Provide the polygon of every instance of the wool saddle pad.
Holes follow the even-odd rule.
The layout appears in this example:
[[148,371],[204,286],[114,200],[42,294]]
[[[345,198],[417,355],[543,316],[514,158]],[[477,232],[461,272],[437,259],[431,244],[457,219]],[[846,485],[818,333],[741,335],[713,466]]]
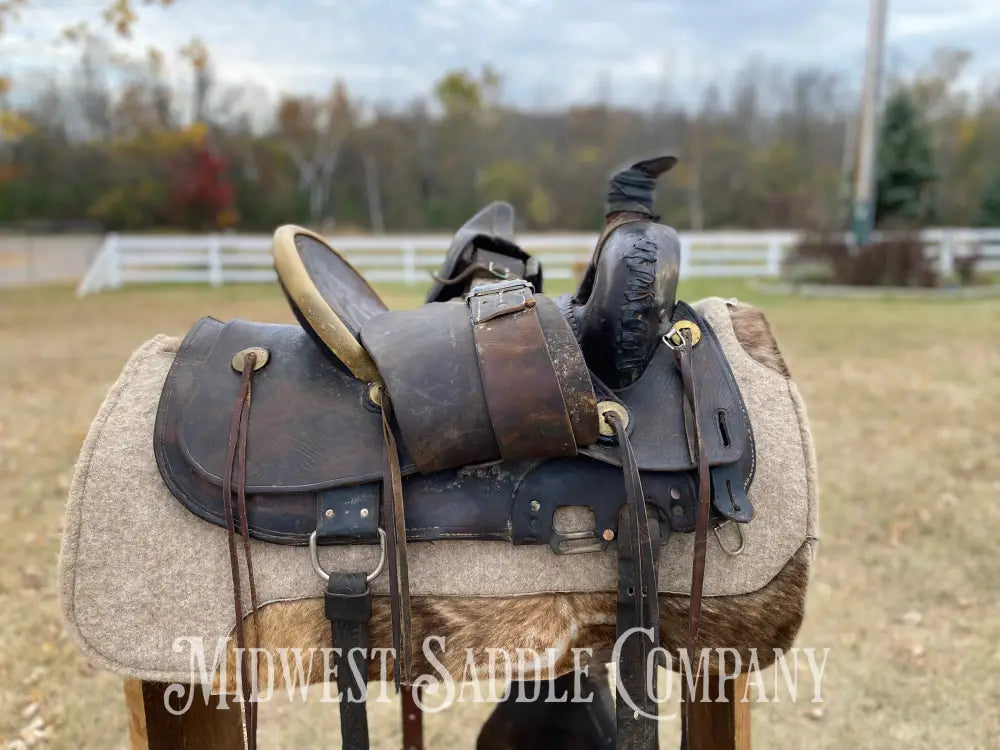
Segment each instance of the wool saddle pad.
[[[161,480],[152,451],[154,423],[161,388],[180,340],[160,334],[136,350],[108,394],[84,441],[69,494],[60,561],[62,607],[69,629],[88,658],[120,675],[148,680],[183,681],[189,678],[189,654],[171,647],[177,637],[203,637],[208,642],[229,636],[234,624],[226,531],[194,516],[175,499]],[[731,312],[747,307],[713,297],[695,305],[717,334],[745,400],[756,440],[757,466],[750,493],[757,517],[744,528],[745,552],[730,557],[710,535],[705,583],[708,611],[738,613],[744,624],[755,621],[746,607],[787,608],[792,638],[801,620],[807,574],[818,533],[818,506],[815,458],[804,406],[795,384],[784,374],[749,356],[734,333]],[[414,600],[500,602],[535,595],[617,591],[616,551],[558,556],[547,546],[514,546],[505,542],[445,541],[409,545],[409,580]],[[259,599],[262,603],[313,600],[321,633],[324,584],[313,571],[307,549],[253,541],[252,550]],[[683,596],[689,589],[693,534],[672,534],[660,557],[660,591]],[[363,545],[322,548],[320,556],[326,570],[364,570],[373,567],[376,551]],[[722,528],[723,541],[732,548],[740,542],[733,525]],[[376,601],[388,591],[384,575],[371,584]],[[800,574],[782,579],[780,573],[795,562]],[[570,512],[562,521],[565,528],[582,520]],[[788,589],[776,605],[775,586]],[[772,586],[767,598],[752,594]]]

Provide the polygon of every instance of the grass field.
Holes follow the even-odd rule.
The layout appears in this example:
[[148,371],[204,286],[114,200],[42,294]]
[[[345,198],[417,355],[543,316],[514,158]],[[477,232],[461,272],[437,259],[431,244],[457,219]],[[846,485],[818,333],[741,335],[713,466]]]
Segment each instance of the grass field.
[[[753,708],[754,742],[757,748],[988,748],[1000,740],[1000,301],[953,302],[804,300],[762,296],[739,282],[705,281],[682,290],[688,300],[715,293],[759,304],[766,311],[809,408],[820,462],[822,542],[800,646],[830,647],[822,710],[806,702],[758,704]],[[86,663],[61,629],[55,573],[63,505],[77,451],[102,398],[132,350],[157,332],[183,334],[199,315],[292,321],[276,287],[130,289],[79,300],[63,287],[0,292],[0,666],[0,747],[34,728],[45,737],[36,747],[125,748],[127,740],[120,679]],[[338,735],[332,707],[315,704],[280,706],[274,703],[262,710],[262,747],[309,747]],[[428,747],[470,747],[489,706],[465,704],[428,719]],[[381,736],[395,737],[396,712],[378,705],[372,715]],[[413,305],[418,297],[403,287],[382,288],[392,305]]]

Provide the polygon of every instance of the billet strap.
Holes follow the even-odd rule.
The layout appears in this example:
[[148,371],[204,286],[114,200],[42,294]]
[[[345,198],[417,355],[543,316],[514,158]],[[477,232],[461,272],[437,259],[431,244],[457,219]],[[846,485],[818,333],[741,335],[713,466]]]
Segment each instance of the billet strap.
[[[649,655],[660,643],[659,630],[657,559],[660,546],[659,520],[648,515],[638,467],[623,421],[617,412],[609,411],[604,416],[614,430],[619,443],[625,487],[626,502],[620,516],[618,546],[619,579],[616,639],[621,639],[630,629],[641,628],[644,632],[634,632],[620,643],[619,661],[617,665],[618,695],[616,702],[616,750],[654,750],[658,746],[656,714],[658,707],[648,685],[655,685],[655,664],[651,676],[649,670]],[[640,715],[623,697],[627,693],[633,705],[648,716]]]
[[486,404],[501,456],[506,461],[525,460],[540,457],[573,456],[578,452],[573,427],[538,317],[535,300],[530,284],[519,280],[476,286],[467,296],[475,345]]
[[342,746],[346,750],[369,750],[368,726],[366,705],[369,639],[368,625],[372,612],[372,599],[365,573],[330,573],[325,598],[325,614],[331,625],[339,700]]
[[[236,643],[239,656],[245,742],[248,750],[255,750],[257,725],[256,674],[251,678],[242,600],[241,569],[236,539],[237,532],[235,516],[239,516],[239,533],[242,539],[249,583],[251,603],[249,615],[253,622],[254,648],[259,647],[259,630],[257,626],[257,598],[249,539],[246,505],[246,453],[249,415],[252,396],[252,375],[258,367],[256,351],[248,351],[243,358],[239,389],[230,424],[225,471],[222,478],[222,488],[233,589]],[[234,514],[232,485],[234,472],[236,487],[236,511]]]
[[420,686],[406,686],[401,693],[401,709],[403,750],[423,750],[423,734],[422,711],[418,703],[421,690]]
[[[698,472],[698,489],[689,609],[689,625],[687,643],[689,664],[699,664],[696,653],[701,616],[711,497],[711,475],[701,430],[701,419],[698,406],[696,385],[691,366],[692,338],[690,330],[681,330],[680,335],[681,343],[673,347],[681,375],[685,396],[690,408],[690,430],[693,436],[693,444]],[[685,740],[682,744],[682,748],[687,746],[690,735],[690,719],[691,703],[695,696],[687,695],[687,680],[682,680],[684,705],[682,733]]]
[[382,424],[384,443],[382,500],[383,506],[383,523],[386,531],[389,574],[390,604],[394,658],[394,678],[397,689],[410,683],[412,654],[411,641],[411,619],[406,534],[401,472],[397,447],[391,424],[392,406],[388,393],[382,388],[381,401]]

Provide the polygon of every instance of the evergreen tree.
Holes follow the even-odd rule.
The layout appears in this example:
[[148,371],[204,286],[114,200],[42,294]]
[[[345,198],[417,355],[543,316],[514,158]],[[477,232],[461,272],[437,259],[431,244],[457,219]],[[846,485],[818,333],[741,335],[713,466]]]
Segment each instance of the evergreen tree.
[[930,187],[936,177],[929,128],[908,90],[900,89],[891,96],[886,105],[879,135],[876,213],[876,221],[879,226],[919,225],[928,221],[932,214]]
[[987,184],[982,198],[980,219],[979,222],[981,226],[994,227],[1000,227],[1000,171],[994,175],[994,176]]

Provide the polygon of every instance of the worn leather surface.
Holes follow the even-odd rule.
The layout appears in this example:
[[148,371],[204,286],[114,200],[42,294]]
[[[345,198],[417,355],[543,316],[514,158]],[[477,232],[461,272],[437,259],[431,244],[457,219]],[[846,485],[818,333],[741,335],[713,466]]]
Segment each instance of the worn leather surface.
[[[305,234],[297,234],[295,238],[295,246],[311,279],[326,302],[356,338],[362,327],[366,321],[388,309],[369,283],[343,258],[315,239]],[[303,317],[294,303],[293,310],[304,327],[310,330],[310,324]]]
[[[683,388],[673,352],[661,342],[655,350],[649,364],[635,383],[612,392],[615,398],[627,407],[630,419],[628,429],[640,469],[662,471],[693,470],[696,466],[684,429],[684,411]],[[676,305],[668,320],[660,325],[666,332],[674,322],[686,319],[697,322],[703,333],[700,343],[692,349],[692,369],[699,385],[698,398],[702,421],[702,429],[709,465],[718,466],[752,459],[751,429],[748,416],[733,375],[712,328],[686,304],[682,302]],[[599,443],[581,449],[584,454],[620,466],[619,452],[613,444]],[[752,479],[752,467],[748,465],[747,472]]]
[[[502,455],[484,384],[469,308],[464,302],[431,303],[413,310],[386,313],[368,322],[362,330],[362,342],[377,364],[392,400],[402,440],[419,469],[426,473],[453,467],[499,460]],[[505,358],[514,370],[499,378],[514,392],[500,394],[494,381],[490,394],[505,404],[494,404],[495,409],[519,411],[518,391],[523,389],[525,401],[530,398],[531,359],[542,346],[547,360],[541,364],[556,376],[561,394],[538,405],[532,418],[539,424],[549,421],[550,415],[568,413],[573,433],[582,444],[596,439],[597,417],[592,385],[571,330],[551,300],[539,295],[533,297],[543,341],[534,341],[529,349],[515,331],[501,337],[504,351],[494,352],[488,359],[496,365]],[[543,458],[567,453],[542,449],[546,446],[528,443],[529,452],[518,458]],[[512,322],[501,317],[485,324],[497,331]]]
[[[514,243],[515,212],[512,205],[503,201],[494,201],[470,218],[456,233],[426,297],[425,302],[441,302],[461,297],[468,287],[465,280],[450,284],[444,281],[461,275],[466,268],[476,260],[485,262],[494,261],[510,268],[512,277],[516,276],[524,278],[534,286],[536,292],[542,292],[542,273],[540,264]],[[478,252],[482,258],[476,258]],[[504,259],[511,259],[509,264]]]
[[[205,317],[186,337],[171,367],[159,402],[154,447],[160,471],[173,494],[194,513],[213,524],[224,525],[221,489],[228,419],[239,380],[230,363],[233,353],[250,345],[265,346],[271,353],[270,362],[254,376],[247,459],[247,507],[251,536],[268,541],[303,545],[315,529],[324,544],[375,540],[382,473],[382,437],[379,411],[367,401],[367,389],[297,327],[234,321],[227,324]],[[562,505],[589,506],[595,515],[594,530],[617,529],[617,511],[625,497],[616,445],[593,443],[576,457],[459,468],[419,475],[405,448],[401,457],[408,538],[422,540],[453,538],[505,540],[517,543],[559,543],[553,532],[553,513]],[[680,386],[671,352],[662,345],[641,379],[631,388],[598,396],[619,399],[629,409],[631,440],[642,475],[643,491],[674,532],[692,529],[695,489],[680,410]],[[703,336],[692,365],[704,370],[700,394],[709,424],[703,425],[712,469],[748,486],[754,469],[749,427],[742,420],[743,405],[711,328],[701,320]],[[559,311],[542,296],[538,309],[543,328],[551,318],[562,322]],[[467,413],[457,410],[453,416],[458,443],[468,440]],[[465,304],[436,305],[461,318],[472,345]],[[726,414],[731,445],[725,447],[715,421],[718,410]],[[444,351],[434,364],[460,371],[459,361]],[[398,314],[413,322],[412,336],[423,333],[418,310]],[[693,310],[678,306],[672,318],[695,316]],[[718,512],[723,509],[721,496],[714,501]],[[753,513],[748,504],[740,512]]]
[[[238,319],[226,324],[207,318],[200,321],[185,340],[164,390],[163,405],[181,409],[180,419],[176,420],[176,440],[191,469],[212,483],[221,485],[229,420],[216,418],[231,409],[238,377],[229,364],[234,354],[247,346],[264,346],[270,353],[267,365],[255,373],[247,452],[247,492],[319,489],[380,478],[381,472],[382,433],[379,411],[367,401],[368,388],[330,358],[297,326],[252,323]],[[412,470],[412,463],[403,458],[403,470]],[[163,414],[173,424],[173,414]]]
[[573,297],[565,296],[558,302],[574,329],[589,367],[610,388],[630,386],[642,374],[657,345],[662,316],[668,314],[674,305],[680,258],[680,246],[675,230],[647,220],[626,222],[615,229],[597,249],[578,291]]

